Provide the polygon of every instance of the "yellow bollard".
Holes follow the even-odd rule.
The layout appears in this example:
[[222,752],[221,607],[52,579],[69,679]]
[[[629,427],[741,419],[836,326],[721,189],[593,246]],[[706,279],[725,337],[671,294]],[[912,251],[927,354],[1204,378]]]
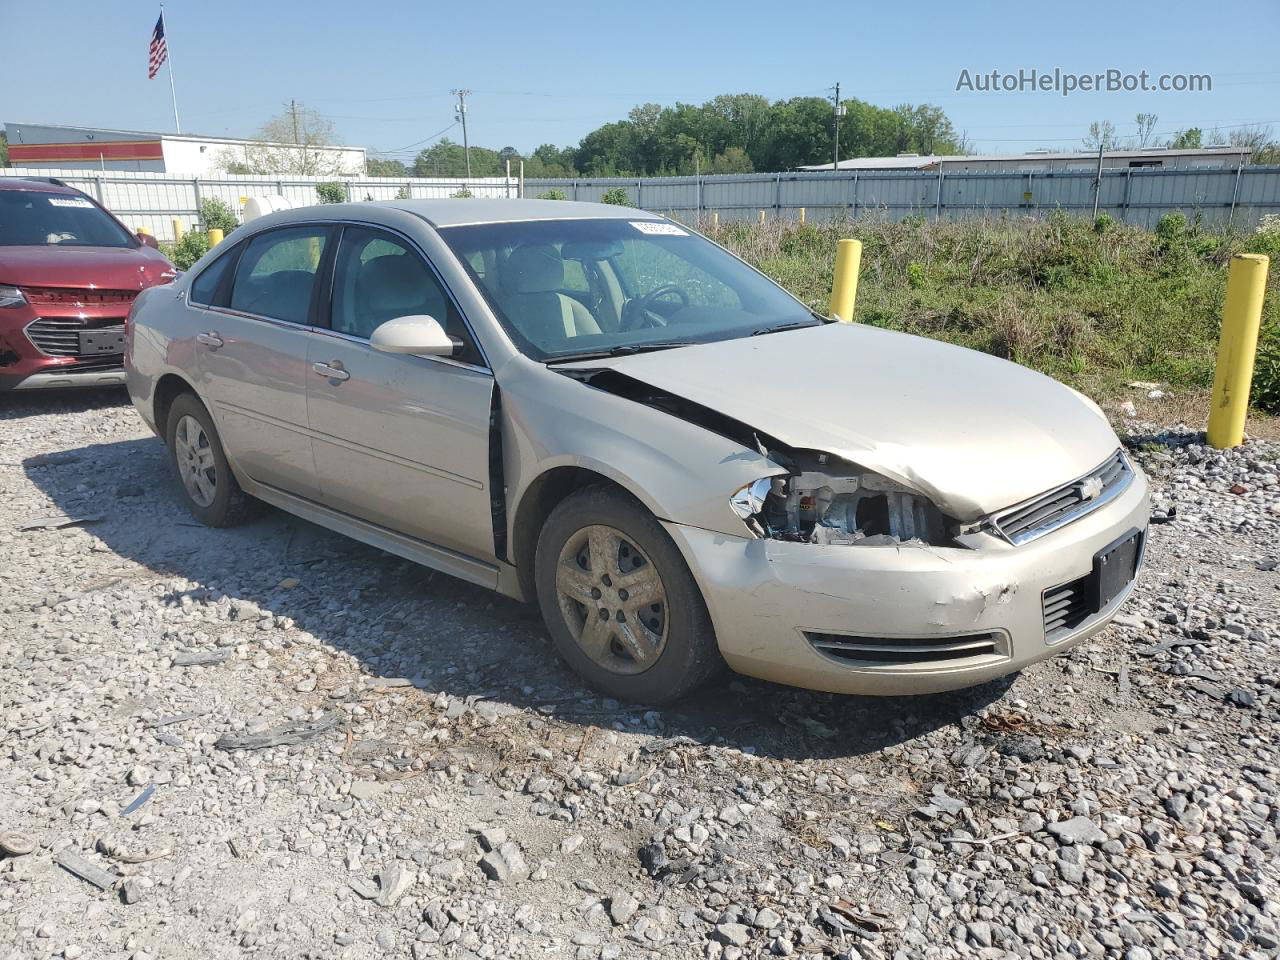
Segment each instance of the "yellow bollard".
[[758,211],[758,223],[762,225],[766,222],[766,212],[762,209]]
[[803,226],[806,222],[806,208],[800,206],[799,211],[799,223]]
[[1246,419],[1269,262],[1267,255],[1241,254],[1233,257],[1230,262],[1207,434],[1208,444],[1217,449],[1236,447],[1243,442]]
[[184,228],[181,220],[174,218],[172,222],[175,242],[181,242],[184,234]]
[[842,322],[849,323],[853,322],[862,248],[861,241],[854,239],[841,239],[838,243],[830,305],[830,315]]
[[719,225],[719,215],[718,211],[713,211],[711,215],[711,223],[713,229],[718,229]]
[[219,228],[210,228],[207,232],[209,243],[211,248],[216,246],[222,242],[224,238],[224,231]]
[[136,231],[138,234],[149,235],[151,234],[150,230],[145,226],[139,226]]

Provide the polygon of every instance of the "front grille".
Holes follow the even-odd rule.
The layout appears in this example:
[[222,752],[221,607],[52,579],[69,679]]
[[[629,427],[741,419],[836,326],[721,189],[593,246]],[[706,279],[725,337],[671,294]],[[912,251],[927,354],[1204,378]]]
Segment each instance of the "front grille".
[[1090,574],[1076,580],[1044,591],[1042,600],[1045,638],[1049,644],[1071,633],[1094,613],[1090,601]]
[[931,663],[968,663],[973,661],[1007,656],[1003,634],[992,633],[918,638],[880,638],[821,633],[805,633],[806,638],[812,647],[820,653],[848,665],[886,668]]
[[[44,317],[31,322],[26,329],[28,337],[37,348],[47,355],[62,357],[80,357],[80,332],[88,330],[122,330],[121,317],[91,319],[73,318],[50,318]],[[92,359],[98,359],[101,355],[94,354]]]
[[130,304],[138,296],[138,291],[124,290],[108,290],[89,288],[73,288],[23,287],[23,293],[30,304],[39,305],[94,306],[116,304]]
[[996,515],[991,524],[1003,538],[1014,544],[1025,543],[1075,520],[1108,502],[1124,490],[1132,479],[1132,471],[1122,451],[1118,451],[1088,474],[1038,497]]

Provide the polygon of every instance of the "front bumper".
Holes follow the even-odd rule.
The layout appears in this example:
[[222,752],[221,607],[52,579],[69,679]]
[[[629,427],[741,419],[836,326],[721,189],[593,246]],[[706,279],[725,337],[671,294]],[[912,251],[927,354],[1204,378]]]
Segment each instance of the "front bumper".
[[[707,602],[722,655],[733,670],[775,682],[836,693],[882,695],[922,694],[971,686],[1005,675],[1072,647],[1102,629],[1113,618],[1133,585],[1100,611],[1045,639],[1045,593],[1091,574],[1094,556],[1131,530],[1147,531],[1150,498],[1145,476],[1135,468],[1133,480],[1118,498],[1051,534],[1017,547],[990,535],[972,535],[972,549],[904,544],[896,546],[827,546],[735,537],[670,522],[663,524],[680,547]],[[910,662],[857,663],[844,661],[814,646],[814,637],[883,638],[887,647],[955,646],[957,653]]]
[[[0,309],[0,391],[89,387],[114,387],[125,383],[122,354],[80,354],[73,339],[80,330],[95,330],[107,326],[123,325],[125,317],[118,314],[119,307],[87,307],[82,310],[75,305],[33,307],[21,305]],[[41,323],[51,327],[43,341],[49,350],[43,349],[31,332]]]
[[0,392],[48,389],[96,388],[108,388],[122,386],[127,382],[124,369],[77,369],[73,367],[43,367],[40,371],[23,376],[8,375],[8,371],[0,370]]

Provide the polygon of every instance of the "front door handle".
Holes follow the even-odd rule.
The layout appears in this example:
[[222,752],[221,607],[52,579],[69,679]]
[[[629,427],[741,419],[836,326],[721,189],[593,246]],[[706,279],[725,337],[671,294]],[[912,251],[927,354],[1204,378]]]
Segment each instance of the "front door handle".
[[311,365],[314,372],[328,379],[341,382],[350,379],[350,373],[342,368],[340,361],[335,360],[331,365],[323,362],[316,362]]
[[225,341],[215,332],[199,333],[196,337],[197,342],[210,348],[215,350],[225,345]]

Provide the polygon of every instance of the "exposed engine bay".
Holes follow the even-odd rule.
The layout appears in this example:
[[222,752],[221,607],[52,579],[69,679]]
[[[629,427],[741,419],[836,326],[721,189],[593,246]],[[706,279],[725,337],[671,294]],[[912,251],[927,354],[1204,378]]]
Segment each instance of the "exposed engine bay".
[[789,475],[762,478],[735,492],[729,505],[755,535],[766,538],[819,544],[877,546],[909,543],[939,545],[951,544],[959,529],[930,500],[910,488],[827,453],[795,449],[734,418],[609,369],[568,369],[559,372],[589,385],[663,411],[748,446],[789,471]]
[[948,519],[927,498],[893,481],[822,453],[802,452],[789,456],[770,450],[766,455],[793,470],[788,476],[764,478],[743,489],[730,501],[735,511],[758,536],[791,541],[836,545],[889,545],[913,542],[940,545],[950,540]]

